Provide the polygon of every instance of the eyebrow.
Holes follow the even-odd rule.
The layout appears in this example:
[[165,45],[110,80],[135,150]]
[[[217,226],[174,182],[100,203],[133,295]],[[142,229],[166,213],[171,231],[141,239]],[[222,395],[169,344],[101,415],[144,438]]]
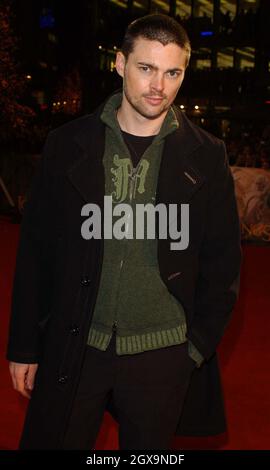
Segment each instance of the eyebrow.
[[[148,66],[148,67],[153,69],[154,70],[158,70],[158,67],[153,64],[149,63],[141,62],[137,62],[138,65]],[[165,72],[167,73],[168,72],[183,71],[185,69],[178,68],[172,68],[174,69],[169,69]]]

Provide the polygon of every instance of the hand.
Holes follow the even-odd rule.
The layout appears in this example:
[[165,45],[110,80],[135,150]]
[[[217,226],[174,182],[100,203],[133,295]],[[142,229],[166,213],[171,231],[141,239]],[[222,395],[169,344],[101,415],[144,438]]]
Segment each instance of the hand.
[[30,393],[34,386],[35,375],[38,368],[38,364],[25,364],[13,362],[9,362],[9,368],[13,384],[14,389],[21,393],[24,397],[31,398],[31,393]]

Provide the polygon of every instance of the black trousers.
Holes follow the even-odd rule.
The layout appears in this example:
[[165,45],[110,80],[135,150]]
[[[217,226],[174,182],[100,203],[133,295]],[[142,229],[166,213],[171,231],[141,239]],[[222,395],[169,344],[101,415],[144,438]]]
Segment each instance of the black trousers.
[[111,396],[119,418],[119,450],[147,449],[168,450],[179,419],[190,380],[191,375],[195,367],[195,362],[188,356],[187,342],[182,344],[144,352],[132,355],[117,356],[116,352],[115,335],[113,336],[107,351],[101,351],[91,346],[87,346],[80,380],[69,423],[63,444],[63,449],[78,449],[85,450],[94,449],[95,442],[102,422],[107,402]]

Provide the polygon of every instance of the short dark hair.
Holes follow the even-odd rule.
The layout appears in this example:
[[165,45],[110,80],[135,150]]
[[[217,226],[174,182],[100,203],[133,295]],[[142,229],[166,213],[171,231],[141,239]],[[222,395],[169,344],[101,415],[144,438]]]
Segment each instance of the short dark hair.
[[176,20],[169,16],[164,14],[150,14],[135,20],[127,27],[122,44],[121,50],[127,60],[130,53],[133,52],[136,39],[140,37],[154,41],[158,41],[164,45],[164,46],[170,43],[174,43],[186,51],[186,67],[187,67],[190,59],[191,49],[190,41],[186,31]]

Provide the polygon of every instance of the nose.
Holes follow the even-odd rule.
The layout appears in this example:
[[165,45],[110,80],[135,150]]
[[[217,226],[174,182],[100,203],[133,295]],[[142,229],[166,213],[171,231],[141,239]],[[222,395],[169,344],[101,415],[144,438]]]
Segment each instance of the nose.
[[158,91],[159,93],[163,91],[164,87],[164,79],[163,74],[158,74],[157,72],[153,78],[152,77],[151,86],[152,90]]

